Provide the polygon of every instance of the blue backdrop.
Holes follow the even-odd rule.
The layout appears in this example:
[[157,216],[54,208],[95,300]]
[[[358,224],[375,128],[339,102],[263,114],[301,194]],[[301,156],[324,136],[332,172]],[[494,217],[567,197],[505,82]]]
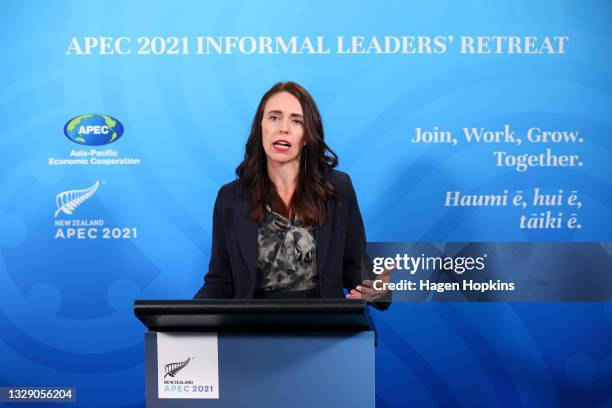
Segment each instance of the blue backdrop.
[[[144,405],[143,327],[132,315],[133,299],[190,298],[200,286],[209,259],[212,209],[218,187],[233,179],[233,170],[242,157],[251,119],[263,92],[280,80],[298,81],[312,93],[323,115],[327,141],[340,157],[340,169],[352,175],[370,241],[612,242],[611,102],[612,84],[610,60],[612,5],[607,1],[435,1],[419,2],[225,2],[221,4],[182,1],[112,2],[11,2],[1,4],[0,145],[0,386],[75,386],[78,391],[78,407],[135,407]],[[386,313],[374,312],[381,342],[377,351],[377,406],[612,407],[612,307],[610,303],[471,304],[397,303]],[[135,55],[66,55],[72,38],[129,36],[134,51],[137,37],[242,36],[325,36],[332,47],[336,36],[370,36],[394,35],[453,36],[456,42],[443,54],[291,55]],[[462,127],[502,128],[507,123],[520,134],[531,128],[581,131],[584,144],[551,146],[560,153],[579,155],[585,166],[570,168],[533,168],[520,174],[510,167],[496,167],[491,152],[499,148],[514,153],[539,153],[548,145],[499,146],[460,143],[456,146],[410,143],[415,127],[447,129],[460,136]],[[518,227],[521,208],[444,208],[444,191],[457,190],[474,193],[535,188],[577,190],[583,205],[578,214],[582,229],[524,231]],[[87,113],[108,114],[124,126],[124,136],[106,147],[132,164],[90,165],[52,163],[73,158],[71,152],[92,150],[69,141],[62,129],[71,118]],[[569,36],[564,54],[544,55],[507,54],[461,55],[456,40],[463,35]],[[97,191],[70,214],[56,214],[58,194],[92,187],[98,182]],[[62,221],[98,225],[98,238],[56,238]]]

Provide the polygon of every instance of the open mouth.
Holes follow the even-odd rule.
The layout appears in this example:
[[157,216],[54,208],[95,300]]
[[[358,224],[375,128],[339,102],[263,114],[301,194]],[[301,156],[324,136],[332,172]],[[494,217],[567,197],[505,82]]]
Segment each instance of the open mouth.
[[291,146],[291,145],[288,141],[284,140],[278,140],[274,142],[273,141],[273,146],[274,146],[276,150],[284,152],[289,150]]

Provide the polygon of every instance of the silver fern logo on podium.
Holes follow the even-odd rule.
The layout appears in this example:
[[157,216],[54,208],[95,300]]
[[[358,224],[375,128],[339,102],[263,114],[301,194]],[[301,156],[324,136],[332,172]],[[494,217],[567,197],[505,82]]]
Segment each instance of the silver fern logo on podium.
[[190,357],[186,360],[181,362],[166,364],[165,367],[165,374],[164,378],[168,377],[166,376],[174,377],[184,368],[188,365],[191,359],[191,357]]
[[72,215],[76,208],[93,196],[96,192],[99,186],[99,181],[96,181],[91,187],[84,189],[64,191],[56,195],[56,203],[57,209],[55,212],[55,218],[62,212],[68,215]]

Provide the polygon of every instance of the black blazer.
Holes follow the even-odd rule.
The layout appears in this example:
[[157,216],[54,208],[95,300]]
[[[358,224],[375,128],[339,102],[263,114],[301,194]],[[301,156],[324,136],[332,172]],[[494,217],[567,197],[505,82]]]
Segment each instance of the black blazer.
[[[257,232],[258,226],[248,215],[251,207],[249,198],[243,194],[237,180],[223,186],[218,193],[214,208],[211,255],[208,273],[204,276],[205,283],[194,297],[202,299],[251,299],[254,295],[256,282]],[[365,236],[364,227],[355,192],[348,174],[331,169],[329,180],[336,187],[339,194],[339,200],[333,200],[323,225],[318,228],[316,255],[320,289],[322,298],[344,298],[343,288],[352,289],[363,281],[362,269],[371,271],[370,262],[365,250]],[[377,303],[376,307],[385,308]]]

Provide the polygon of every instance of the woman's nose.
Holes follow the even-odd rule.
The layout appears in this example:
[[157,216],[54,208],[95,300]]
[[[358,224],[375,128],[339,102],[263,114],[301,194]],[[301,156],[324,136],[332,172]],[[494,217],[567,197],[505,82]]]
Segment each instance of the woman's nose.
[[284,120],[282,120],[280,124],[280,130],[279,128],[280,133],[288,134],[289,130],[289,125],[288,121]]

